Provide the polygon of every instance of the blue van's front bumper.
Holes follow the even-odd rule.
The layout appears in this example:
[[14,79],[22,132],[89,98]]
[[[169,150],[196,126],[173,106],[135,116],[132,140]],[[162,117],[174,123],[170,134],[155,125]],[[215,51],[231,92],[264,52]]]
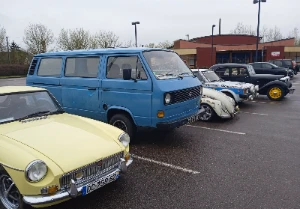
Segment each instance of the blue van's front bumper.
[[203,115],[205,111],[202,107],[201,110],[200,108],[196,114],[189,117],[181,118],[177,120],[173,121],[165,122],[160,122],[156,125],[158,129],[166,129],[175,128],[188,124],[192,123],[198,120],[199,120],[200,117],[203,116]]

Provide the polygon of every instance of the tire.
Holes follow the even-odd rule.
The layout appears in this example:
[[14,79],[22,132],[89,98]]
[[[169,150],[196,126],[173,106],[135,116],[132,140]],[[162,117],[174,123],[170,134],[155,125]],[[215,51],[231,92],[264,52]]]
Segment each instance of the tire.
[[276,86],[272,86],[268,89],[267,94],[268,98],[273,101],[278,101],[282,100],[285,95],[285,93],[282,87],[280,86],[274,85]]
[[209,105],[205,103],[202,103],[201,106],[205,111],[205,112],[201,118],[200,116],[200,120],[203,121],[210,121],[214,119],[216,115],[216,114],[212,107]]
[[[30,207],[23,202],[23,197],[14,183],[10,176],[5,171],[0,168],[0,208],[7,209],[26,209]],[[4,194],[5,190],[6,190],[11,186],[10,192],[9,192],[7,198]]]
[[114,126],[124,131],[132,138],[133,138],[136,132],[136,127],[131,118],[130,118],[124,114],[115,114],[117,115],[113,115],[109,121],[109,124]]

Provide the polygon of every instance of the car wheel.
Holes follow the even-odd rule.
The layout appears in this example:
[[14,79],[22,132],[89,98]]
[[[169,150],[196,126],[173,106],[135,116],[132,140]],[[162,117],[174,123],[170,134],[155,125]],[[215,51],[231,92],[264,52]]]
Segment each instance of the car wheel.
[[135,125],[131,119],[132,118],[130,118],[124,114],[117,114],[113,116],[112,116],[109,122],[109,124],[110,124],[124,131],[131,137],[133,137],[135,135],[136,129]]
[[285,95],[283,88],[280,86],[273,86],[269,88],[267,94],[267,95],[270,100],[277,101],[282,100]]
[[210,106],[207,104],[203,103],[202,105],[201,103],[201,106],[205,111],[203,115],[202,116],[201,118],[200,116],[200,120],[205,121],[210,121],[215,117],[215,113],[211,106]]
[[5,209],[23,209],[28,208],[26,204],[24,204],[21,193],[19,191],[11,177],[5,172],[1,172],[3,173],[0,173],[0,206],[1,206]]

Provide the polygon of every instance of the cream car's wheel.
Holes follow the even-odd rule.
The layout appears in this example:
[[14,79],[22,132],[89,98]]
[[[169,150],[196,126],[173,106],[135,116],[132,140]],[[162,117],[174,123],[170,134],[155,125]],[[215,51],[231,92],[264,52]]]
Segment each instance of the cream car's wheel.
[[0,174],[0,199],[2,206],[6,209],[23,209],[24,207],[22,199],[22,196],[19,191],[14,182],[10,177],[9,175],[5,174]]
[[214,118],[215,114],[214,110],[207,104],[201,104],[201,106],[205,111],[205,112],[201,118],[200,116],[200,120],[205,121],[210,121]]

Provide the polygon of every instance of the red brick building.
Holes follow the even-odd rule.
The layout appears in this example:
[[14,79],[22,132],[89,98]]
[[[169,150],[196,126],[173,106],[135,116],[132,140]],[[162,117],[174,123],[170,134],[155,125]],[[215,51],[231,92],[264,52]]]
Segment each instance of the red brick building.
[[[189,40],[178,40],[174,41],[173,50],[177,52],[187,63],[192,68],[207,68],[217,63],[249,63],[255,61],[256,51],[256,36],[248,35],[234,35],[214,35],[214,44],[212,48],[212,37],[210,36],[200,37]],[[274,59],[292,58],[300,61],[300,47],[294,47],[294,38],[290,38],[271,42],[259,43],[258,50],[258,61],[266,61]]]

